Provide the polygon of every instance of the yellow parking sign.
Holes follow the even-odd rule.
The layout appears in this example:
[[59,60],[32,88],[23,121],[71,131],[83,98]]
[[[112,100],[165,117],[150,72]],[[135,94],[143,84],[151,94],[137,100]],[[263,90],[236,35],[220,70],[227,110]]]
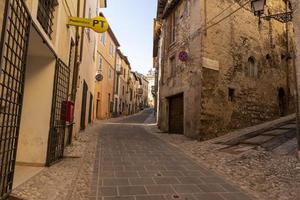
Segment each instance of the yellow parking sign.
[[87,28],[91,28],[93,30],[98,33],[102,33],[107,31],[109,27],[108,23],[105,17],[99,16],[96,17],[88,19],[90,18],[86,18],[70,17],[69,16],[69,20],[68,25],[75,26],[83,27]]

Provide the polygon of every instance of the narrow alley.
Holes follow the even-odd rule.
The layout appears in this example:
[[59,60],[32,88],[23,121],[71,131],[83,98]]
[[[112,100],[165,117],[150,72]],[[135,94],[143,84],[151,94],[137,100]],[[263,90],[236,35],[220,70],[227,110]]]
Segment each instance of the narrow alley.
[[178,149],[165,142],[148,132],[144,127],[148,125],[142,122],[148,121],[152,114],[152,110],[146,110],[139,114],[131,117],[106,123],[99,131],[97,150],[95,166],[95,170],[93,176],[91,194],[91,199],[114,200],[112,199],[141,200],[168,200],[173,199],[198,200],[230,200],[246,200],[251,199],[237,187],[229,183],[212,171],[208,170],[194,161]]

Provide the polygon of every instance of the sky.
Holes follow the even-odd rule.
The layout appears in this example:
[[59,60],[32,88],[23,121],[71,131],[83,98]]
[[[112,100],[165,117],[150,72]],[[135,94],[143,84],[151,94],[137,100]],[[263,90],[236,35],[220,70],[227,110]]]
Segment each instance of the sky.
[[121,46],[120,48],[123,54],[127,56],[131,64],[132,71],[137,71],[146,75],[152,67],[153,33],[153,20],[156,15],[156,8],[157,0],[107,0],[107,8],[101,9],[107,19],[109,23]]

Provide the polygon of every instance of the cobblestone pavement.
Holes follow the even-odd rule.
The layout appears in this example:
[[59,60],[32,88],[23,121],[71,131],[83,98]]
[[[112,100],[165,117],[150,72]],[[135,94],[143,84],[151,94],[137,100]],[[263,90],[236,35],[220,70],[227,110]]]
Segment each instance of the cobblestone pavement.
[[147,110],[140,114],[118,121],[108,122],[99,130],[98,143],[91,189],[90,199],[105,200],[170,200],[174,199],[183,200],[247,200],[251,199],[248,195],[237,187],[228,182],[213,172],[198,164],[180,150],[146,131],[142,124],[152,112]]

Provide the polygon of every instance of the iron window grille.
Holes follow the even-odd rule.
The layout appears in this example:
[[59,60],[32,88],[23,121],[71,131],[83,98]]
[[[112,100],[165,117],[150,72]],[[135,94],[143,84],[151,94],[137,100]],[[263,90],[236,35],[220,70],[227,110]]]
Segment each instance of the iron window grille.
[[53,32],[53,26],[54,24],[53,19],[54,21],[54,16],[55,6],[57,6],[58,5],[57,0],[39,0],[38,7],[37,15],[37,19],[41,25],[45,32],[49,37],[51,40],[52,38],[51,36]]
[[18,142],[22,107],[23,101],[23,96],[25,77],[26,62],[31,22],[31,18],[22,0],[6,0],[0,47],[0,200],[7,199],[12,190],[13,181],[16,159],[17,146]]

